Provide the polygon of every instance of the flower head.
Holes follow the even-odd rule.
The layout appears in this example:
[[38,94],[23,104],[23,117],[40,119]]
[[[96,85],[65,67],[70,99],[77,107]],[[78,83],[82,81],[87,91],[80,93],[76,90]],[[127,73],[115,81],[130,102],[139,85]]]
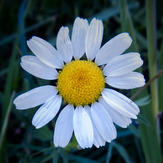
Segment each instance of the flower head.
[[[39,78],[58,81],[53,85],[41,86],[33,89],[17,97],[14,101],[17,109],[22,110],[34,107],[43,104],[36,112],[33,118],[32,123],[36,128],[40,128],[45,125],[54,118],[60,109],[62,109],[57,119],[54,132],[54,145],[56,146],[65,147],[69,142],[74,132],[77,141],[82,148],[92,147],[93,143],[97,147],[105,145],[105,142],[110,142],[115,139],[117,134],[114,123],[122,128],[126,128],[131,122],[131,118],[136,120],[139,109],[135,103],[125,96],[112,89],[108,86],[121,89],[130,89],[143,86],[145,82],[143,75],[137,72],[132,72],[143,64],[139,53],[133,52],[123,54],[126,49],[131,45],[132,40],[128,33],[122,33],[113,38],[101,47],[101,45],[103,34],[103,26],[102,21],[94,18],[89,25],[87,20],[77,17],[74,22],[71,39],[70,40],[68,27],[61,27],[58,33],[56,43],[56,49],[50,44],[41,38],[34,36],[27,42],[28,46],[35,55],[35,56],[29,55],[21,57],[21,67],[31,74]],[[67,104],[63,109],[61,105],[62,100]]]

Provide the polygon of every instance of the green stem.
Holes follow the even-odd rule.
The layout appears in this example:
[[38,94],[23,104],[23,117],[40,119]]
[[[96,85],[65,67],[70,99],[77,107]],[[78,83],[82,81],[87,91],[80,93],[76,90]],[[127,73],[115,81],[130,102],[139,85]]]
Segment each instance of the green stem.
[[162,75],[163,75],[163,70],[161,70],[153,77],[142,87],[137,91],[136,92],[135,94],[130,97],[131,100],[132,98],[132,100],[137,96],[145,89],[153,82]]
[[[150,79],[155,75],[157,71],[156,68],[157,67],[156,60],[156,30],[155,13],[155,0],[146,0],[146,22],[147,30],[148,48],[148,59],[149,71],[149,75]],[[151,83],[151,87],[150,87],[152,99],[153,100],[152,105],[153,106],[152,110],[155,117],[157,116],[158,112],[158,92],[157,81],[153,81],[155,82]]]
[[121,23],[121,31],[123,32],[127,32],[129,33],[133,40],[133,41],[129,49],[128,50],[129,52],[132,48],[133,51],[137,51],[138,50],[136,38],[133,24],[130,14],[128,9],[127,0],[119,0],[120,11]]
[[[152,76],[157,78],[159,76],[155,76],[156,72],[156,56],[155,58],[156,52],[156,42],[155,37],[156,39],[155,30],[156,32],[155,25],[155,5],[154,0],[146,0],[147,26],[148,49],[149,68],[150,74],[150,79],[148,83],[147,83],[145,87],[150,84],[151,89],[151,93],[152,103],[149,104],[145,106],[141,107],[141,114],[149,120],[150,124],[150,126],[148,126],[144,124],[140,124],[140,128],[139,126],[140,132],[141,142],[146,161],[148,163],[161,163],[161,155],[159,138],[158,133],[157,123],[158,105],[157,83],[157,82],[154,77],[154,80],[152,80]],[[127,5],[127,0],[119,0],[120,10],[121,21],[122,31],[126,31],[129,32],[133,39],[133,45],[130,50],[131,51],[137,51],[137,45],[136,43],[134,29],[132,21]],[[148,93],[146,89],[142,88],[141,90],[140,88],[141,94],[139,94],[139,99],[148,95]],[[161,73],[157,74],[161,76]],[[135,94],[136,93],[132,91],[132,93],[134,93]],[[136,36],[138,36],[137,32]]]
[[[150,126],[140,125],[141,138],[143,149],[145,156],[146,162],[151,163],[155,163],[155,162],[159,163],[163,162],[161,160],[161,153],[159,135],[159,130],[157,125],[158,105],[158,94],[157,79],[150,84],[151,100],[151,105],[146,108],[142,109],[142,113],[150,122]],[[156,69],[157,64],[156,63],[156,31],[155,12],[155,0],[146,0],[146,26],[147,30],[148,50],[148,59],[149,71],[149,75],[150,79],[154,76],[155,76],[157,70]]]
[[9,117],[10,112],[12,107],[13,100],[15,96],[15,92],[13,92],[11,96],[9,104],[7,110],[6,115],[4,121],[2,125],[2,127],[0,135],[0,163],[2,160],[2,155],[4,151],[3,150],[3,145],[4,141],[7,128]]

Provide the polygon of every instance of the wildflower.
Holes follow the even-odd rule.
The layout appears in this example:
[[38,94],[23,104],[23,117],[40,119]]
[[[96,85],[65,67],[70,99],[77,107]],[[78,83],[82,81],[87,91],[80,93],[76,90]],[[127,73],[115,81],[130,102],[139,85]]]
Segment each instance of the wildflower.
[[29,55],[21,57],[21,67],[29,73],[39,78],[44,79],[57,81],[56,84],[52,85],[41,86],[31,90],[17,97],[14,102],[18,110],[22,110],[34,107],[43,104],[36,112],[32,120],[32,124],[38,129],[45,125],[54,118],[60,109],[62,100],[67,104],[60,112],[56,122],[54,133],[54,145],[57,147],[65,147],[69,142],[74,131],[75,136],[79,145],[83,148],[87,148],[92,147],[93,143],[97,147],[105,145],[105,142],[110,142],[116,138],[117,134],[114,123],[122,128],[126,128],[131,122],[131,118],[136,119],[139,112],[139,108],[135,103],[125,96],[109,87],[110,86],[121,89],[130,89],[143,86],[145,82],[143,75],[133,71],[141,66],[143,62],[140,57],[140,54],[136,52],[132,52],[124,54],[122,53],[131,45],[132,40],[128,33],[122,33],[113,38],[101,47],[101,45],[103,34],[103,26],[102,21],[94,18],[89,25],[87,20],[77,17],[75,20],[72,31],[72,36],[70,40],[68,27],[61,27],[58,33],[56,43],[56,49],[50,44],[41,38],[34,36],[27,42],[28,46],[35,55],[36,56]]

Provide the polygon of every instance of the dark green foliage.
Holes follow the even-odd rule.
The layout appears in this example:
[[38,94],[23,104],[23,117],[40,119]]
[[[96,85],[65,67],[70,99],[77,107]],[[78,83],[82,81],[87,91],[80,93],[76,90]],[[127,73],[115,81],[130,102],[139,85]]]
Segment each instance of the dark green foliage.
[[[150,120],[142,115],[138,115],[138,120],[134,121],[127,129],[122,129],[117,126],[118,138],[111,143],[107,143],[105,147],[97,148],[93,147],[90,149],[81,150],[78,146],[75,138],[73,137],[67,148],[55,148],[53,144],[53,134],[56,118],[46,126],[38,130],[33,127],[31,123],[31,120],[37,108],[22,111],[16,110],[12,102],[15,96],[40,85],[48,84],[48,81],[37,79],[31,75],[22,70],[19,64],[21,56],[31,53],[27,47],[26,42],[31,36],[35,35],[43,38],[55,45],[55,39],[58,31],[61,26],[69,26],[70,34],[74,19],[78,16],[86,18],[90,21],[94,17],[102,19],[104,24],[104,30],[103,43],[106,42],[117,34],[123,31],[132,32],[134,25],[134,43],[130,51],[138,49],[141,54],[145,62],[142,70],[147,80],[149,79],[148,73],[147,50],[146,28],[145,19],[145,4],[140,0],[128,0],[129,18],[131,22],[125,24],[121,22],[120,13],[120,7],[118,1],[110,0],[84,0],[80,1],[72,0],[67,1],[63,0],[56,1],[48,0],[11,0],[1,0],[0,3],[0,84],[0,156],[0,162],[41,163],[49,162],[58,163],[76,162],[87,163],[112,162],[116,163],[145,162],[144,154],[140,142],[140,133],[137,127],[142,124],[150,127]],[[162,23],[163,14],[160,1],[156,13],[158,13],[158,18],[156,23],[158,26],[158,52],[159,70],[163,69],[163,39],[162,41],[163,32],[160,27]],[[141,107],[151,103],[150,95],[143,97],[138,95],[136,103]],[[160,111],[163,110],[161,98],[163,100],[163,78],[159,78],[159,87]],[[126,95],[131,95],[134,93],[127,90]],[[127,10],[123,10],[122,15],[126,14]],[[161,117],[159,121],[163,121]]]

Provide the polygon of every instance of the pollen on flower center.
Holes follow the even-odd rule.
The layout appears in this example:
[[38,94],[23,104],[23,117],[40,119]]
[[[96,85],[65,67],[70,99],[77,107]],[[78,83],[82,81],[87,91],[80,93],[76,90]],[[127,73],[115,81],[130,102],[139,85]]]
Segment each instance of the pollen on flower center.
[[103,90],[105,84],[105,80],[101,69],[94,63],[90,61],[78,60],[73,61],[69,62],[71,63],[67,63],[59,74],[58,77],[57,90],[58,88],[59,93],[63,98],[65,101],[76,106],[83,105],[87,105],[92,103],[96,101],[100,95],[102,90]]

